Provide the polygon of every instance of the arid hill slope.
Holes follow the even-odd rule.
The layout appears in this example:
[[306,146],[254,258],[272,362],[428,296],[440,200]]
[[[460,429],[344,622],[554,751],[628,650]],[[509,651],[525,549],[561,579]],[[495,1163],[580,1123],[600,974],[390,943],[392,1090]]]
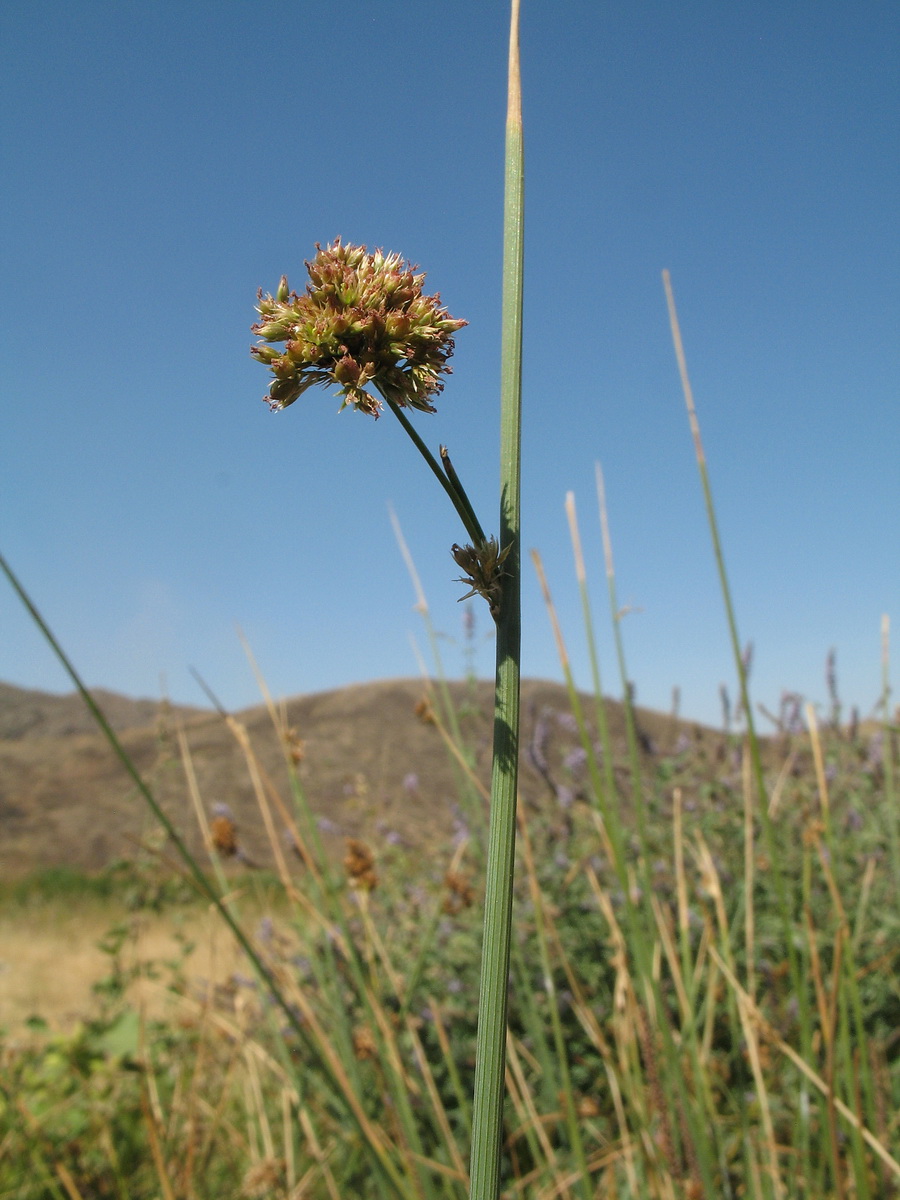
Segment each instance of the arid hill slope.
[[[458,823],[459,772],[436,726],[415,711],[425,692],[421,681],[396,679],[294,698],[286,703],[287,721],[302,744],[301,779],[311,807],[336,850],[348,835],[428,853],[429,846],[446,846]],[[120,856],[130,856],[154,823],[145,804],[76,695],[54,696],[0,684],[0,870],[7,876],[59,864],[97,870]],[[273,860],[245,759],[225,721],[211,710],[168,707],[98,691],[95,695],[146,780],[198,854],[203,847],[177,738],[183,729],[204,811],[212,817],[216,805],[226,805],[236,821],[243,850],[253,863],[268,864]],[[552,682],[524,681],[521,791],[526,803],[565,801],[579,790],[584,778],[565,689]],[[485,782],[489,775],[491,684],[454,682],[448,686],[479,778]],[[237,714],[265,774],[289,806],[292,802],[283,746],[264,706]],[[685,727],[673,719],[642,711],[638,714],[645,745],[668,751]],[[618,758],[624,739],[621,707],[610,701],[607,706]],[[690,725],[691,734],[713,747],[719,735]],[[285,822],[275,812],[278,837],[286,836]]]

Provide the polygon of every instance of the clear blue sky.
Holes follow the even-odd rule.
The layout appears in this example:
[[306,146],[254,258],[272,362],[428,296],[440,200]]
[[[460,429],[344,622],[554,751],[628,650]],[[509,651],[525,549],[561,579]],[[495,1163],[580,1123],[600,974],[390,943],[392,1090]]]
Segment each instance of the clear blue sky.
[[[500,248],[507,16],[505,0],[248,3],[34,3],[0,7],[0,158],[4,185],[0,257],[0,545],[90,684],[145,696],[204,702],[187,669],[193,664],[231,708],[256,702],[258,694],[234,629],[242,627],[274,692],[286,695],[418,672],[410,635],[424,642],[413,591],[390,527],[388,503],[396,509],[441,632],[460,638],[462,610],[449,547],[460,535],[455,515],[389,412],[377,424],[318,389],[277,415],[262,403],[267,373],[248,356],[257,286],[305,285],[304,259],[333,236],[397,251],[420,265],[453,314],[467,319],[437,415],[414,414],[430,446],[446,443],[488,529],[497,525]],[[543,552],[580,684],[590,683],[563,506],[567,489],[577,494],[609,692],[620,693],[610,652],[593,465],[604,466],[621,601],[639,610],[623,622],[629,665],[641,702],[665,709],[677,683],[685,714],[717,722],[719,683],[735,679],[659,274],[671,270],[743,639],[754,641],[753,696],[773,708],[783,687],[825,701],[824,657],[835,646],[843,701],[868,711],[879,695],[879,619],[900,620],[900,135],[900,7],[870,0],[735,4],[523,0],[522,50],[527,166],[523,544]],[[0,680],[62,692],[69,685],[6,585],[0,587]],[[526,557],[524,672],[560,677],[547,619]],[[449,672],[464,669],[458,645],[443,646]],[[489,676],[494,652],[482,640],[477,665]],[[491,622],[477,607],[479,638]]]

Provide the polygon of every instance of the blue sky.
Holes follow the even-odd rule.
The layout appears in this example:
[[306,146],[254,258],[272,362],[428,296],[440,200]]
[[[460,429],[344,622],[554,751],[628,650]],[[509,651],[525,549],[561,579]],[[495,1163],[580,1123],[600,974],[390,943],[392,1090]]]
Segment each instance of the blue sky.
[[[507,4],[353,0],[339,6],[308,3],[34,3],[0,8],[0,142],[4,200],[0,239],[0,546],[91,685],[202,704],[189,664],[234,708],[259,696],[234,628],[241,626],[273,691],[286,695],[418,672],[410,636],[425,644],[415,596],[388,520],[392,503],[423,581],[449,673],[463,672],[462,611],[449,546],[460,537],[455,515],[390,413],[376,423],[317,390],[278,415],[262,404],[267,373],[248,356],[257,286],[305,285],[304,259],[333,237],[396,251],[420,265],[452,313],[467,319],[437,415],[416,414],[416,426],[432,447],[445,442],[488,530],[497,528],[499,313]],[[659,275],[671,270],[742,636],[754,643],[753,696],[773,709],[784,687],[825,702],[824,659],[834,646],[843,701],[869,712],[880,691],[879,626],[883,612],[900,622],[900,257],[898,253],[900,8],[878,2],[552,4],[523,0],[522,55],[527,166],[523,490],[524,547],[542,551],[580,684],[589,682],[563,499],[576,492],[608,691],[620,694],[611,656],[593,467],[603,463],[614,546],[629,668],[642,703],[667,710],[676,684],[686,715],[718,722],[720,682],[734,688],[728,641]],[[69,685],[5,583],[0,590],[0,680],[62,692]],[[535,578],[526,558],[523,668],[528,675],[561,675]],[[492,674],[489,615],[476,607],[479,672]]]

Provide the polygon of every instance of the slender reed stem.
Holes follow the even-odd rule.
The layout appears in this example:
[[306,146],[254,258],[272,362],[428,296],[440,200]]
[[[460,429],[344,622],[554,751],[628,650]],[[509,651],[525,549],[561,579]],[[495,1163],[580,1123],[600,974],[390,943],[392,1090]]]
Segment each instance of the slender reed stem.
[[485,540],[481,527],[470,501],[453,464],[450,458],[447,446],[440,446],[440,453],[441,464],[451,484],[457,493],[461,502],[471,521],[471,528],[476,531],[480,541]]
[[730,587],[727,576],[703,445],[687,368],[669,272],[664,269],[663,278],[674,347],[683,389],[704,498],[711,538],[739,683],[742,709],[746,720],[749,745],[759,803],[759,811],[768,856],[772,867],[783,923],[785,940],[796,981],[799,985],[794,944],[790,931],[790,909],[779,849],[775,838],[766,794],[759,741],[756,733],[749,693],[746,667],[743,659]]
[[518,763],[520,655],[520,451],[524,181],[518,29],[519,0],[512,0],[509,53],[509,78],[506,142],[501,375],[501,464],[500,551],[508,549],[498,621],[491,801],[473,1115],[470,1200],[496,1200],[499,1194],[505,1066],[507,994],[510,948],[515,846]]
[[584,557],[576,513],[574,492],[569,491],[566,496],[565,507],[570,531],[577,581],[582,603],[582,611],[588,647],[596,709],[596,716],[603,754],[604,778],[609,805],[615,803],[616,791],[612,742],[609,730],[599,664]]
[[614,790],[604,788],[595,752],[579,695],[576,688],[568,653],[540,555],[535,549],[531,554],[550,619],[572,711],[578,730],[590,774],[594,798],[608,834],[611,851],[611,861],[623,893],[628,893],[628,874],[625,853],[625,842]]
[[619,606],[603,473],[599,462],[594,464],[608,593],[614,641],[623,695],[623,708],[630,765],[632,798],[637,819],[638,834],[641,851],[641,869],[649,888],[647,842],[646,814],[641,778],[637,731],[632,692],[633,688],[628,676],[621,627],[624,611]]
[[[716,562],[739,683],[742,708],[747,724],[747,736],[765,848],[773,878],[783,943],[787,955],[794,994],[797,998],[801,1041],[805,1053],[812,1054],[812,1035],[808,996],[803,977],[793,930],[792,905],[782,861],[781,849],[776,835],[765,785],[759,739],[756,733],[749,693],[746,665],[743,658],[720,538],[704,451],[690,383],[669,271],[664,270],[662,274],[675,353],[681,379],[702,487],[713,549]],[[805,1095],[805,1084],[801,1081],[801,1088]]]
[[487,540],[470,502],[455,472],[444,472],[400,407],[395,401],[382,392],[383,398],[419,451],[449,497],[476,547]]
[[535,928],[542,973],[544,978],[558,1074],[561,1085],[561,1096],[565,1109],[569,1143],[578,1166],[580,1191],[585,1200],[592,1200],[592,1186],[585,1148],[576,1107],[568,1052],[560,1015],[560,1007],[552,968],[549,945],[550,921],[546,910],[545,899],[538,879],[532,847],[526,822],[520,814],[520,837],[529,890],[536,917]]
[[900,804],[897,797],[895,777],[894,746],[896,727],[891,708],[890,659],[890,620],[888,614],[883,614],[881,623],[882,675],[882,759],[884,775],[886,812],[888,816],[893,878],[900,885]]

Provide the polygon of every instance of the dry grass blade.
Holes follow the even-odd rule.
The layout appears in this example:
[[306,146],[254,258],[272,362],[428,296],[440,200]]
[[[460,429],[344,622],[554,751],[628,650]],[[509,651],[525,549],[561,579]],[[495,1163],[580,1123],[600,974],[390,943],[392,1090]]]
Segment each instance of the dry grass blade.
[[71,1200],[85,1200],[82,1194],[77,1187],[76,1183],[68,1169],[63,1162],[54,1164],[54,1168],[67,1193]]
[[858,953],[863,934],[866,914],[868,903],[875,877],[877,866],[876,856],[871,855],[866,862],[857,908],[851,947],[851,951],[854,959]]
[[786,784],[791,777],[798,757],[797,750],[792,748],[781,767],[770,797],[768,808],[769,817],[774,820],[777,815]]
[[318,1052],[327,1064],[361,1130],[373,1149],[383,1161],[390,1160],[390,1147],[382,1131],[370,1120],[357,1095],[352,1081],[345,1070],[343,1062],[333,1047],[332,1040],[322,1025],[314,1009],[302,989],[298,987],[292,993],[292,997],[315,1039]]
[[767,1041],[787,1057],[827,1100],[831,1094],[836,1110],[847,1123],[854,1128],[887,1168],[895,1179],[900,1183],[900,1163],[890,1153],[884,1145],[860,1120],[857,1116],[840,1098],[833,1095],[824,1079],[790,1045],[786,1043],[761,1013],[754,1001],[744,991],[736,977],[715,948],[711,947],[710,951],[738,999],[743,1000],[749,1017]]
[[209,823],[202,801],[190,750],[183,727],[179,726],[177,733],[178,743],[189,794],[207,855],[212,862],[218,862]]
[[528,1084],[515,1038],[507,1030],[507,1086],[514,1082],[515,1088],[510,1090],[510,1094],[518,1097],[517,1108],[520,1120],[517,1137],[530,1131],[534,1133],[541,1147],[545,1161],[552,1172],[556,1171],[556,1154],[546,1133],[545,1124],[548,1118],[539,1116]]
[[678,958],[671,926],[671,914],[660,902],[658,897],[653,895],[650,900],[663,952],[675,987],[682,1019],[686,1023],[692,1019],[691,1005],[685,986],[680,964]]
[[263,1155],[267,1160],[272,1161],[276,1159],[274,1140],[262,1094],[257,1063],[254,1055],[248,1052],[245,1045],[244,1055],[252,1100],[252,1110],[248,1110],[248,1121],[260,1131],[263,1147]]
[[[227,716],[226,722],[245,758],[254,793],[270,844],[280,880],[289,895],[295,890],[283,852],[281,839],[277,835],[264,783],[265,774],[252,747],[245,727],[233,717]],[[269,780],[269,791],[276,791]]]
[[810,959],[810,970],[813,982],[820,1026],[827,1054],[830,1048],[831,1024],[828,1014],[828,1006],[822,973],[818,945],[818,939],[811,914],[807,908],[804,913]]
[[[412,1018],[407,1017],[407,1031],[410,1037],[417,1063],[425,1085],[434,1114],[453,1164],[453,1178],[460,1183],[468,1185],[468,1173],[463,1156],[454,1134],[423,1046]],[[446,1168],[429,1160],[434,1169],[439,1169],[446,1173]]]
[[778,1200],[783,1200],[786,1194],[778,1160],[778,1151],[768,1094],[760,1056],[757,1032],[750,1017],[748,1003],[752,1003],[752,998],[745,992],[746,1000],[738,999],[741,1024],[744,1033],[758,1100],[769,1161],[769,1169],[768,1174]]
[[[329,1164],[327,1154],[323,1151],[307,1108],[303,1106],[299,1112],[299,1120],[311,1154],[317,1165],[320,1173],[325,1182],[330,1200],[341,1200],[340,1193]],[[301,1179],[301,1183],[306,1181]]]
[[754,833],[754,804],[750,757],[745,744],[742,755],[742,784],[744,803],[744,920],[747,991],[753,997],[756,992],[755,967],[756,952],[754,888],[755,864]]
[[558,657],[564,674],[569,670],[570,662],[560,623],[544,569],[542,559],[538,551],[532,550],[531,555],[541,590],[544,604],[548,612]]
[[163,1200],[176,1200],[175,1193],[171,1185],[159,1135],[159,1130],[156,1117],[146,1097],[146,1093],[142,1089],[142,1108],[152,1157]]

